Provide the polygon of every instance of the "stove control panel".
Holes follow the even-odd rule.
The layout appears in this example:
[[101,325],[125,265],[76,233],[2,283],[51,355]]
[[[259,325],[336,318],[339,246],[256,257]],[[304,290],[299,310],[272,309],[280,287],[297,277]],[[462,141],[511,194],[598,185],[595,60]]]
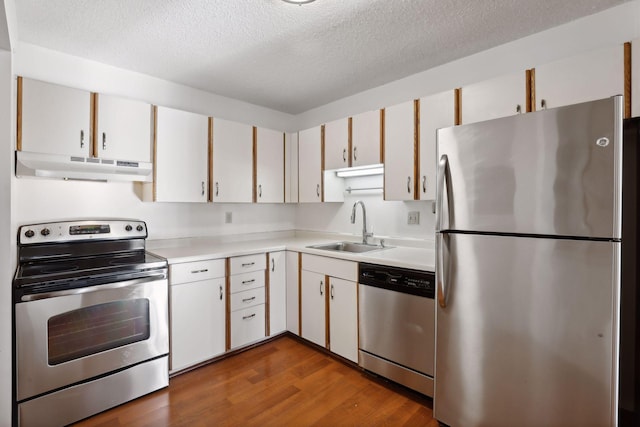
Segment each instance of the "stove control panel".
[[133,220],[85,220],[81,221],[69,221],[24,225],[19,228],[18,241],[19,245],[25,245],[49,242],[62,242],[84,240],[103,240],[145,238],[148,236],[146,225],[143,221]]

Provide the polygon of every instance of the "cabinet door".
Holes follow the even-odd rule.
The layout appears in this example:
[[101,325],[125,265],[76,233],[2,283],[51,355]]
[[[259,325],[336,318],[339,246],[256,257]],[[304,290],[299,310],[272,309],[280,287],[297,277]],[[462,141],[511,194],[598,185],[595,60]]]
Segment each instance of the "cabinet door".
[[420,103],[419,133],[420,141],[419,180],[418,192],[421,200],[435,200],[437,161],[438,163],[436,144],[437,129],[455,125],[455,91],[451,90],[421,98]]
[[358,362],[358,323],[357,300],[357,283],[341,279],[330,277],[330,313],[329,317],[330,321],[330,350],[339,355],[356,363]]
[[151,162],[151,126],[152,106],[146,103],[108,95],[97,94],[97,128],[96,155],[101,158],[144,162]]
[[298,133],[287,133],[285,136],[285,203],[298,203]]
[[326,347],[326,290],[325,275],[304,270],[302,272],[302,302],[301,306],[302,318],[302,322],[301,329],[302,337],[322,347]]
[[208,117],[188,112],[158,106],[157,113],[155,175],[155,201],[174,202],[207,202],[208,162]]
[[325,142],[324,146],[325,154],[325,170],[344,168],[349,166],[348,137],[348,117],[330,122],[325,125]]
[[526,90],[526,72],[522,71],[466,86],[461,89],[462,94],[461,109],[461,123],[465,124],[493,119],[526,112],[526,101],[527,97]]
[[285,251],[269,252],[269,261],[268,265],[269,273],[269,331],[271,336],[283,332],[287,329],[287,296],[286,277],[287,273],[286,262],[287,257]]
[[535,67],[535,90],[536,110],[551,108],[605,98],[615,95],[624,94],[624,48],[622,44],[589,52],[544,65]]
[[224,294],[225,278],[213,279],[170,286],[171,354],[171,371],[177,371],[207,360],[225,352],[225,301]]
[[18,144],[22,151],[67,155],[72,156],[86,157],[90,155],[91,94],[86,91],[24,78],[19,78],[21,90],[19,97],[18,115],[20,128]]
[[415,119],[414,101],[409,101],[385,109],[385,140],[384,149],[385,153],[384,196],[384,200],[414,200],[415,178],[414,174],[415,158]]
[[381,163],[380,152],[381,154],[381,133],[380,110],[375,110],[353,116],[352,121],[352,166],[361,166]]
[[285,185],[284,180],[284,133],[268,129],[261,128],[257,128],[256,155],[256,203],[284,203],[284,189]]
[[298,275],[299,271],[299,253],[290,251],[286,251],[286,326],[288,331],[299,336],[299,279]]
[[245,124],[219,119],[213,119],[213,148],[212,153],[213,175],[212,196],[213,202],[225,202],[236,203],[243,202],[252,203],[253,193],[253,127]]
[[305,130],[299,132],[298,148],[299,158],[299,203],[318,202],[322,202],[321,196],[322,192],[321,179],[322,173],[321,166],[321,128],[319,126]]

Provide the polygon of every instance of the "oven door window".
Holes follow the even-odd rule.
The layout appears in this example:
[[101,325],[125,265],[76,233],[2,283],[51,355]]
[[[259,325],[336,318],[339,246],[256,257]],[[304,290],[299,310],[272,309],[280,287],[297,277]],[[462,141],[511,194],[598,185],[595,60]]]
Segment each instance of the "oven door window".
[[124,300],[95,305],[75,310],[51,317],[48,321],[48,359],[49,365],[55,365],[140,341],[148,339],[150,335],[149,299]]

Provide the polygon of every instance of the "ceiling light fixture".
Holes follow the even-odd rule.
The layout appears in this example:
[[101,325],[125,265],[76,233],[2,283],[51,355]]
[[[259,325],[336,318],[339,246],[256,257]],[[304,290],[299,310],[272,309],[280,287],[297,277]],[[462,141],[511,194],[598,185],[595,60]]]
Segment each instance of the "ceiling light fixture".
[[287,3],[300,5],[310,3],[316,0],[281,0]]

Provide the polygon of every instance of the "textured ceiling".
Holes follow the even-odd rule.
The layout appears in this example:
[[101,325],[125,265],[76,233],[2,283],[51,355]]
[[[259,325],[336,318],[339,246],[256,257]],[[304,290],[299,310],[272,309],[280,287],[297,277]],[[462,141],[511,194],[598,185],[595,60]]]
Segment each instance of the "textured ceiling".
[[626,0],[320,0],[300,6],[272,0],[16,0],[18,40],[161,78],[288,113],[296,114],[341,98],[620,4]]

